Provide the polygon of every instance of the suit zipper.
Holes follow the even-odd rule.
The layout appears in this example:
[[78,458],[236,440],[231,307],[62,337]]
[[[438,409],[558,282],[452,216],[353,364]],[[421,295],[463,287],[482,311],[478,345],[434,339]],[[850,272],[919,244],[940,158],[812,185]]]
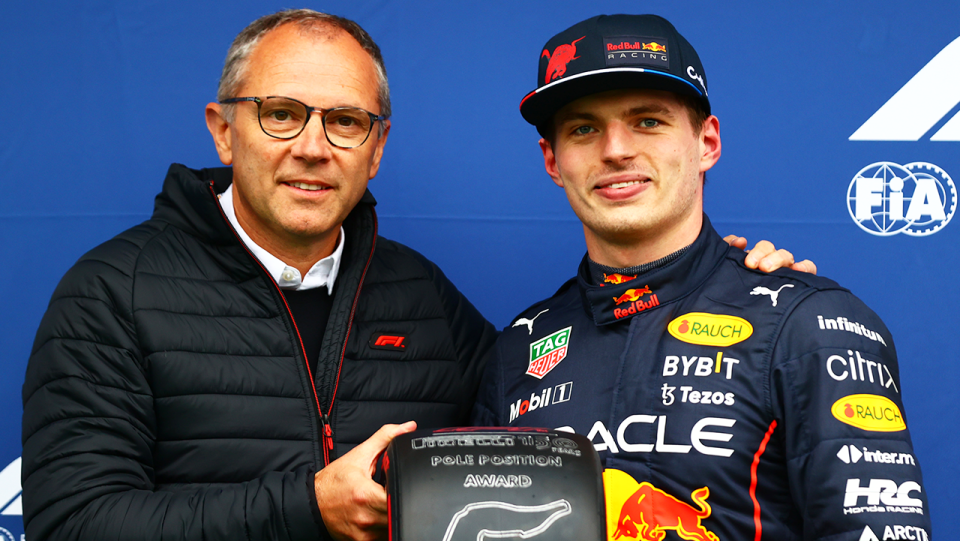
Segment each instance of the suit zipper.
[[296,335],[307,372],[321,424],[321,444],[323,448],[324,466],[329,465],[329,456],[328,445],[332,450],[332,432],[327,415],[322,413],[312,374],[299,330],[284,296],[279,287],[259,260],[253,255],[239,236],[224,213],[211,181],[207,185],[216,202],[218,210],[239,243],[252,259],[260,268],[277,291],[284,305],[285,309]]

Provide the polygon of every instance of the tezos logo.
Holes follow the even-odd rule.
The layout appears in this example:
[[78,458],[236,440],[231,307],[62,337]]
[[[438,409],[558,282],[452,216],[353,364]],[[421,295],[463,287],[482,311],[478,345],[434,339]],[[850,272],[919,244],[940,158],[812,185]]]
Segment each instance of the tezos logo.
[[917,162],[901,165],[891,162],[878,162],[862,168],[853,178],[848,188],[847,201],[849,213],[855,222],[866,232],[880,236],[891,236],[902,232],[910,236],[926,236],[937,232],[949,223],[957,207],[957,191],[952,178],[938,166],[923,162]]

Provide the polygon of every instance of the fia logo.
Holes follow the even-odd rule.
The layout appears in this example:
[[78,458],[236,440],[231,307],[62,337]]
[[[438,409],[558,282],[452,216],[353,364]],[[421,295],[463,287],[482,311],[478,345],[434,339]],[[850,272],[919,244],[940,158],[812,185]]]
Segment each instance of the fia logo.
[[[960,38],[957,38],[943,49],[848,138],[852,141],[918,141],[948,116],[960,100]],[[960,141],[960,114],[956,114],[929,137],[930,141]]]
[[878,162],[862,168],[853,178],[848,188],[847,201],[850,216],[865,232],[879,236],[890,236],[902,233],[911,236],[926,236],[937,232],[949,223],[957,207],[957,190],[952,178],[938,166],[923,162],[917,162],[901,165],[891,162]]

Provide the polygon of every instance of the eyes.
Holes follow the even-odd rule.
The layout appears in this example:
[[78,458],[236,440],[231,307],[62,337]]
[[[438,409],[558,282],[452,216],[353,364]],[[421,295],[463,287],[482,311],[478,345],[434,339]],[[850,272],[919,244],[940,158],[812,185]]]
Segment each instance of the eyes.
[[[572,127],[568,131],[573,138],[582,138],[594,133],[599,133],[598,125],[601,129],[603,127],[598,123],[578,124],[571,122]],[[640,118],[634,122],[634,129],[644,131],[655,129],[664,125],[660,120],[653,118]]]

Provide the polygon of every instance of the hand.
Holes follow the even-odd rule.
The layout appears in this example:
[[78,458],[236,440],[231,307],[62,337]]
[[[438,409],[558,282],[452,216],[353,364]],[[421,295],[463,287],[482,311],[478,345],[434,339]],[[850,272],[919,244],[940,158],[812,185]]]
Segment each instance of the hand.
[[[817,275],[817,266],[810,260],[804,260],[800,262],[795,262],[793,254],[787,250],[781,249],[777,250],[773,244],[765,240],[761,240],[748,254],[745,260],[745,265],[749,268],[754,268],[768,273],[780,268],[787,267],[797,271],[809,273]],[[733,235],[729,235],[723,238],[729,245],[745,250],[747,246],[747,239]]]
[[400,425],[389,424],[383,426],[368,439],[315,474],[315,487],[318,504],[325,526],[334,539],[345,540],[368,541],[385,538],[387,530],[387,502],[385,488],[372,480],[378,456],[382,453],[393,438],[416,429],[416,422],[410,421]]

